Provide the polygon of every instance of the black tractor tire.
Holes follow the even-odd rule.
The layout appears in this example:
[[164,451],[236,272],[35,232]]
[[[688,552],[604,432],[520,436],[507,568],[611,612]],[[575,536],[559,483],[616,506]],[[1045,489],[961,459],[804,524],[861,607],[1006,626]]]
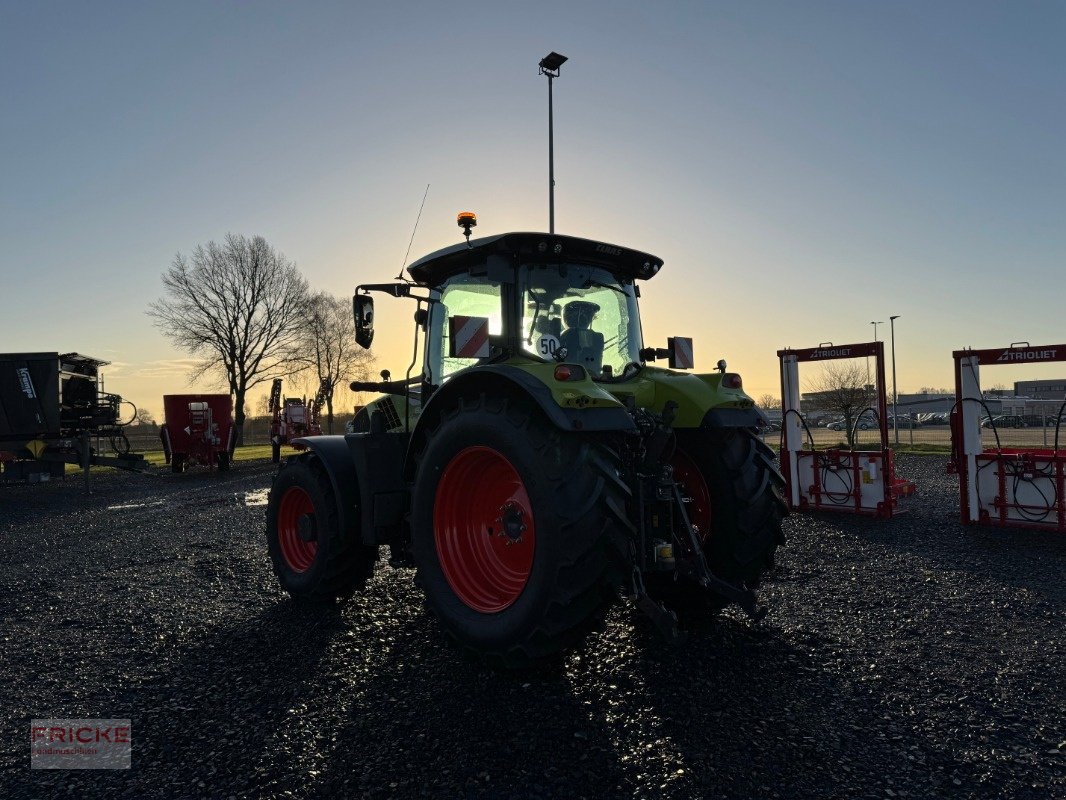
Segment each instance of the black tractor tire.
[[[600,623],[631,571],[630,538],[634,529],[625,512],[631,490],[620,477],[618,453],[607,439],[559,430],[525,399],[481,396],[463,398],[442,414],[419,456],[412,498],[412,545],[418,583],[424,590],[427,607],[454,641],[472,654],[496,666],[522,668],[551,657],[574,645]],[[519,518],[533,530],[513,537],[510,544],[528,547],[529,559],[507,604],[501,608],[481,607],[460,596],[464,579],[476,594],[491,583],[478,557],[463,559],[464,541],[477,548],[480,535],[500,537],[484,544],[490,550],[507,544],[503,527],[493,530],[499,475],[516,476],[526,495]],[[450,466],[458,470],[471,455],[487,451],[500,469],[469,470],[460,484],[447,473]],[[459,530],[449,545],[447,530]],[[437,514],[445,522],[435,529]]]
[[[304,454],[287,461],[277,474],[269,494],[266,515],[268,552],[275,572],[283,588],[296,600],[334,601],[348,598],[363,587],[372,576],[377,558],[377,547],[363,544],[356,530],[341,530],[337,500],[328,473],[314,454]],[[301,530],[312,532],[313,544],[301,536]]]
[[272,442],[271,459],[274,464],[280,463],[281,455],[281,444],[278,442]]
[[231,464],[230,454],[227,452],[217,453],[217,465],[220,472],[225,472],[230,470]]
[[173,473],[182,473],[185,471],[186,463],[186,456],[183,454],[173,454],[171,460],[171,469]]
[[[712,431],[678,431],[677,445],[697,466],[709,489],[712,514],[710,532],[704,546],[704,554],[710,569],[716,576],[741,587],[755,589],[773,565],[776,549],[784,540],[781,523],[787,512],[784,500],[784,482],[772,461],[772,452],[748,429],[735,428]],[[667,604],[683,620],[715,613],[729,603],[720,595],[689,580],[679,579],[660,589]]]

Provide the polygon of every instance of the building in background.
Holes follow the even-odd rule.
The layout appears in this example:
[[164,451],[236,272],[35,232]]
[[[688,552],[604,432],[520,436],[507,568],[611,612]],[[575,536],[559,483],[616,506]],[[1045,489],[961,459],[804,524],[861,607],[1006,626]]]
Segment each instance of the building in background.
[[1014,395],[1039,400],[1066,400],[1066,378],[1062,379],[1034,380],[1018,381],[1014,382]]

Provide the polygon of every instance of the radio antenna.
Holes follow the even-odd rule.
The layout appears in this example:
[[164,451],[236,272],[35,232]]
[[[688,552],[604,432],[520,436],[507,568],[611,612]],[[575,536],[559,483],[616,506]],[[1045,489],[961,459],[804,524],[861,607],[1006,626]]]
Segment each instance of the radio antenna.
[[424,195],[416,219],[409,242],[407,250],[403,259],[397,279],[402,280],[407,280],[403,275],[403,269],[406,264],[421,217],[428,193],[431,184],[427,183]]

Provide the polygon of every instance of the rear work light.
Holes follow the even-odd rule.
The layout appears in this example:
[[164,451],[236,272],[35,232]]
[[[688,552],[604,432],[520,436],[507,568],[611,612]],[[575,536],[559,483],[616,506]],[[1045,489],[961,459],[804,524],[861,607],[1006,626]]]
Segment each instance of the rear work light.
[[724,373],[721,382],[723,387],[733,389],[742,389],[742,379],[740,375],[735,373]]

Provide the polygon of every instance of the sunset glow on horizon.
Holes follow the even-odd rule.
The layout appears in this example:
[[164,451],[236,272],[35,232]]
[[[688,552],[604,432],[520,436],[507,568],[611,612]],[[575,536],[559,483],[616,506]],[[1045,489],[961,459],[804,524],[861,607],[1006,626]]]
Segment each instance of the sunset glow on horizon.
[[[554,86],[557,231],[652,252],[665,260],[661,274],[641,288],[645,344],[664,347],[668,336],[693,336],[698,372],[725,358],[752,396],[779,393],[777,349],[872,340],[874,319],[882,341],[895,314],[899,391],[953,385],[953,349],[1066,342],[1060,302],[1066,241],[1066,158],[1061,143],[1066,117],[1061,92],[1066,5],[966,3],[876,5],[837,3],[735,5],[545,4],[457,13],[453,8],[400,3],[384,7],[336,5],[8,5],[0,32],[0,61],[11,85],[0,121],[5,164],[0,221],[6,321],[1,351],[76,351],[104,359],[107,387],[160,416],[162,394],[187,391],[190,359],[170,345],[143,312],[162,293],[160,276],[176,254],[232,233],[262,236],[299,266],[314,288],[349,297],[357,283],[389,281],[399,272],[427,183],[431,187],[408,261],[463,240],[454,215],[468,209],[479,215],[475,236],[547,228],[547,88],[535,65],[551,49],[570,56]],[[375,367],[402,376],[411,360],[414,304],[379,297]],[[1066,364],[989,371],[988,383],[1066,376]]]

